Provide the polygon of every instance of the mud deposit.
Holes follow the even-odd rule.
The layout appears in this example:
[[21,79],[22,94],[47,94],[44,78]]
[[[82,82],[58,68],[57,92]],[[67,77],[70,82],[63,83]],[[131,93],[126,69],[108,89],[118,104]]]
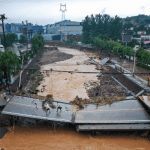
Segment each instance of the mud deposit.
[[100,133],[100,135],[96,135],[94,136],[90,134],[92,133],[78,133],[72,128],[67,128],[63,129],[61,128],[57,128],[54,133],[54,131],[52,127],[40,126],[26,128],[26,127],[15,126],[15,132],[11,131],[6,134],[4,138],[0,140],[0,147],[4,148],[6,150],[149,150],[150,145],[148,140],[138,136],[136,136],[133,134],[113,134],[107,135],[109,134]]

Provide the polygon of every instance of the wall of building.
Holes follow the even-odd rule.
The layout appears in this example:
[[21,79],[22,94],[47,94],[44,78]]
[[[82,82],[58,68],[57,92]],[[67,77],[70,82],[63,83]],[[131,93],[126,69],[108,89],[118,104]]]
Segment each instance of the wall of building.
[[21,28],[22,24],[18,23],[12,23],[11,26],[11,32],[14,33],[21,33]]
[[63,20],[65,21],[58,22],[54,24],[48,25],[47,26],[47,34],[58,34],[69,35],[73,34],[71,35],[78,35],[76,34],[81,35],[82,33],[82,27],[81,22],[76,22],[68,20]]

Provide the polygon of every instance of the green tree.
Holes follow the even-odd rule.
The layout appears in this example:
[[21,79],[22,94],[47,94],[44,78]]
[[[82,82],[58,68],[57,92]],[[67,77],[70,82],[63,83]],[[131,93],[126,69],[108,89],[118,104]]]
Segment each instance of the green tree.
[[6,43],[7,47],[12,46],[12,44],[18,40],[18,36],[14,33],[7,33],[6,36]]
[[87,15],[83,21],[82,27],[83,26],[82,30],[83,34],[81,35],[83,35],[82,42],[85,43],[89,43],[90,41],[90,32],[91,28],[90,23],[90,19]]
[[27,41],[27,39],[25,35],[21,35],[20,38],[19,42],[22,43],[26,43]]
[[44,39],[42,35],[38,34],[37,34],[32,38],[31,43],[32,43],[32,47],[30,56],[33,57],[34,54],[38,52],[38,51],[43,49],[45,41],[44,43]]
[[110,29],[110,38],[112,38],[112,40],[118,41],[116,40],[121,39],[122,24],[120,21],[122,20],[117,16],[116,15],[114,19],[112,19]]
[[145,24],[146,25],[144,22],[142,25],[141,23],[137,29],[137,31],[146,30]]
[[128,42],[128,44],[127,45],[133,48],[135,45],[140,45],[140,43],[135,40],[137,39],[132,39],[132,42]]
[[[7,68],[6,72],[7,70],[7,76],[10,82],[11,78],[10,76],[12,75],[15,75],[15,72],[19,70],[20,66],[20,61],[15,52],[9,51],[11,50],[7,50],[4,52],[0,52],[0,59],[1,57],[0,62],[0,66],[2,66],[3,62],[6,66]],[[0,78],[2,78],[3,74],[1,67],[0,70]]]
[[127,23],[123,25],[123,29],[128,29],[132,27],[134,27],[134,25],[130,22]]

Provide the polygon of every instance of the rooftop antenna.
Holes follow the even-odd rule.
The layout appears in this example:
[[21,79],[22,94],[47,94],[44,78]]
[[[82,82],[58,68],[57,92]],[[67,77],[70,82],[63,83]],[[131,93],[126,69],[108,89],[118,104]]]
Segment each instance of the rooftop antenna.
[[62,11],[62,21],[65,20],[65,11],[67,11],[66,6],[66,4],[62,5],[60,2],[60,11]]

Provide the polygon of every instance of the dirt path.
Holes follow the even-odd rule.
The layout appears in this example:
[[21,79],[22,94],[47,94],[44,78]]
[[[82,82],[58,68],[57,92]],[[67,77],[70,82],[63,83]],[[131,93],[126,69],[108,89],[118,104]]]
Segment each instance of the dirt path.
[[[86,92],[86,90],[83,84],[91,80],[96,81],[97,81],[97,79],[96,74],[75,73],[71,73],[55,72],[50,72],[44,73],[44,79],[42,83],[38,88],[40,90],[42,87],[42,85],[46,85],[45,90],[44,92],[39,92],[38,95],[45,96],[49,94],[53,94],[53,97],[56,99],[64,100],[68,101],[72,101],[77,95],[82,98],[89,98]],[[58,47],[59,51],[65,53],[72,55],[73,55],[73,58],[68,59],[64,61],[57,62],[53,64],[49,64],[41,66],[41,70],[51,70],[51,69],[55,70],[64,71],[72,71],[91,72],[97,72],[96,68],[95,70],[95,65],[87,65],[86,63],[88,62],[89,58],[85,53],[78,50],[72,49]],[[95,61],[100,62],[98,59],[95,59]]]

